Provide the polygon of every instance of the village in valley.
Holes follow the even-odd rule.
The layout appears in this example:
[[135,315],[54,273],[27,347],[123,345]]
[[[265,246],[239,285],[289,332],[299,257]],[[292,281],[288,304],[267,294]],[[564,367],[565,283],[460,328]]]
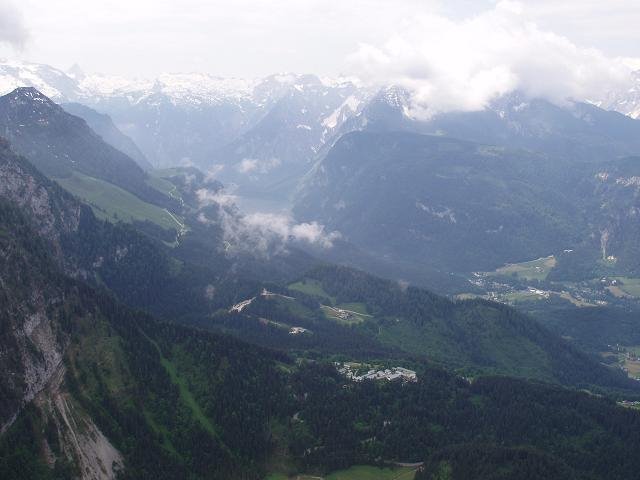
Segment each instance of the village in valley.
[[[538,301],[557,302],[566,301],[577,307],[599,307],[637,302],[640,297],[640,279],[604,274],[592,279],[573,282],[567,281],[549,281],[547,277],[556,264],[556,257],[550,256],[526,262],[509,264],[490,272],[473,272],[468,279],[477,291],[456,295],[461,300],[480,297],[489,300],[512,305]],[[565,254],[573,251],[565,249]]]

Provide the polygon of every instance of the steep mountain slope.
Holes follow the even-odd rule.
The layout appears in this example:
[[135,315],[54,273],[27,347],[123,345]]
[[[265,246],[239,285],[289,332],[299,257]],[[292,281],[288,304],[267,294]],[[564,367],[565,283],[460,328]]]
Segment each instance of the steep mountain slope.
[[[268,450],[267,418],[277,412],[280,378],[274,363],[276,357],[233,341],[156,323],[149,318],[118,306],[114,300],[60,274],[47,242],[32,231],[29,219],[4,201],[0,206],[0,277],[3,281],[2,324],[2,364],[0,418],[2,425],[0,472],[3,478],[173,478],[189,476],[196,478],[261,478],[261,465]],[[232,418],[224,418],[229,412],[222,404],[234,408]],[[207,358],[205,362],[190,353],[196,351]]]
[[[221,225],[220,211],[216,205],[202,209],[197,209],[197,190],[204,188],[213,193],[220,183],[207,181],[205,176],[197,171],[176,173],[173,179],[184,203],[185,213],[192,228],[181,237],[178,245],[168,246],[157,238],[156,231],[147,225],[135,224],[150,230],[150,234],[141,233],[131,225],[98,220],[89,208],[39,172],[25,159],[14,154],[4,140],[0,146],[0,197],[15,203],[28,210],[38,230],[52,245],[52,251],[66,273],[72,276],[109,289],[122,301],[137,308],[148,309],[159,315],[182,320],[204,318],[219,309],[228,307],[259,288],[259,282],[268,279],[274,280],[291,279],[302,269],[310,268],[314,260],[292,249],[270,258],[256,257],[242,250],[240,255],[226,256]],[[204,223],[197,219],[206,212],[208,220]],[[233,213],[227,213],[226,221],[233,221]]]
[[50,177],[67,177],[75,171],[110,182],[127,190],[144,200],[161,205],[168,206],[173,205],[169,198],[151,187],[146,182],[147,177],[144,171],[129,157],[106,143],[90,129],[84,120],[69,114],[35,89],[31,88],[20,88],[0,98],[0,128],[4,136],[10,141],[17,152],[28,155],[35,165]]
[[67,112],[83,119],[92,130],[100,136],[106,142],[118,150],[124,153],[134,160],[139,166],[145,170],[150,170],[152,166],[134,142],[117,128],[109,116],[98,112],[86,106],[79,103],[65,103],[62,106]]
[[618,268],[626,273],[633,275],[640,275],[640,252],[637,240],[640,234],[640,157],[630,157],[603,165],[585,183],[593,189],[594,204],[599,206],[598,219],[599,229],[601,234],[595,243],[599,251],[599,257],[603,260],[613,257]]
[[71,477],[71,463],[83,471],[86,478],[114,478],[114,473],[122,464],[121,456],[92,420],[71,404],[60,388],[65,371],[63,358],[71,340],[70,314],[79,314],[78,296],[72,285],[52,263],[48,245],[33,231],[29,220],[3,200],[0,206],[0,277],[2,281],[2,334],[0,340],[3,349],[1,388],[3,394],[0,410],[2,460],[0,467],[4,478],[38,478],[32,468],[22,469],[20,464],[12,466],[16,459],[15,451],[8,455],[6,444],[12,437],[29,436],[31,428],[24,424],[25,406],[30,413],[39,409],[48,419],[49,439],[57,441],[54,445],[61,461],[57,462],[55,454],[48,449],[51,467],[56,463],[56,475]]
[[[349,82],[328,85],[311,75],[291,77],[284,93],[277,96],[271,92],[268,96],[271,104],[256,124],[222,149],[214,153],[213,157],[217,163],[225,166],[218,175],[222,181],[236,184],[248,191],[273,191],[283,197],[292,190],[299,178],[308,170],[311,162],[326,142],[331,140],[343,121],[358,110],[365,94]],[[264,83],[273,81],[267,78]],[[256,90],[264,86],[259,85]]]
[[490,270],[505,263],[539,257],[566,248],[579,240],[586,228],[583,212],[573,204],[560,187],[569,170],[543,156],[520,151],[512,151],[446,138],[404,133],[363,133],[344,135],[307,177],[301,188],[294,212],[301,219],[317,219],[331,229],[340,231],[348,240],[385,258],[455,271]]
[[[38,231],[52,246],[54,257],[68,274],[87,279],[97,279],[111,289],[122,294],[130,291],[129,298],[137,298],[137,306],[149,305],[155,297],[154,288],[161,280],[165,282],[172,277],[171,261],[163,248],[158,243],[123,224],[115,225],[97,220],[88,207],[82,204],[52,181],[46,178],[24,159],[15,155],[4,140],[0,153],[0,197],[15,203],[28,211]],[[193,282],[186,282],[184,289],[193,288]],[[179,290],[183,296],[186,290]]]
[[549,280],[573,280],[598,278],[609,275],[622,275],[637,276],[640,271],[638,260],[639,208],[638,200],[640,189],[640,159],[636,157],[629,157],[586,168],[578,175],[573,185],[567,188],[574,196],[576,204],[583,204],[582,208],[587,211],[592,233],[576,246],[572,251],[559,253],[557,266],[550,274]]
[[255,106],[244,96],[212,100],[211,103],[199,99],[178,101],[161,89],[157,91],[142,92],[134,102],[130,102],[126,97],[103,97],[87,103],[92,107],[111,116],[122,131],[134,140],[155,167],[185,166],[195,164],[206,170],[212,167],[209,156],[213,149],[224,145],[231,141],[245,129],[255,110]]

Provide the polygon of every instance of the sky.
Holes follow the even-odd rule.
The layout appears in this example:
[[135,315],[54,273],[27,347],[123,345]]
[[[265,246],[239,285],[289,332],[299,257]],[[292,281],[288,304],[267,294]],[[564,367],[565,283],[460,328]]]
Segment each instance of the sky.
[[85,72],[147,78],[170,72],[201,72],[226,77],[259,77],[278,72],[315,73],[322,76],[353,75],[374,83],[402,85],[412,92],[414,114],[427,116],[434,112],[453,109],[471,110],[481,108],[494,97],[516,89],[559,102],[569,98],[587,99],[600,96],[601,92],[625,87],[631,68],[640,68],[640,0],[627,0],[211,0],[0,0],[0,57],[44,63],[65,69],[77,63]]
[[[363,44],[379,46],[423,15],[435,15],[459,22],[495,8],[497,2],[487,0],[105,0],[0,0],[0,38],[4,41],[0,53],[4,57],[15,57],[65,68],[77,63],[87,71],[132,76],[154,76],[163,72],[203,71],[223,76],[253,77],[283,71],[312,72],[325,75],[350,73],[347,58]],[[524,16],[544,30],[563,36],[580,47],[600,49],[607,56],[639,57],[640,33],[640,2],[635,0],[536,0],[520,2]]]

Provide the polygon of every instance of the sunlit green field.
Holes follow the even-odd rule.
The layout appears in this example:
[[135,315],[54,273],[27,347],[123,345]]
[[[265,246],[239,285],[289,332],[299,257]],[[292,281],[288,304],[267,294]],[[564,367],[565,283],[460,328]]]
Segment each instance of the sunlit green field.
[[348,469],[335,472],[323,477],[310,475],[298,475],[291,477],[281,474],[271,474],[265,480],[413,480],[415,476],[415,469],[402,467],[394,468],[380,468],[361,465],[363,466],[354,466]]
[[346,470],[335,472],[325,477],[325,480],[412,480],[415,476],[415,469],[409,468],[384,468],[384,469],[368,466],[355,466]]
[[619,289],[627,295],[638,298],[640,298],[640,278],[618,277],[613,277],[617,280],[621,281],[623,283],[617,286],[618,290]]
[[497,269],[495,272],[490,273],[494,275],[505,275],[509,276],[513,275],[528,280],[545,280],[550,272],[556,265],[556,260],[554,256],[546,257],[531,261],[506,265]]
[[180,230],[179,220],[174,217],[165,209],[145,202],[134,195],[108,182],[75,172],[69,177],[55,179],[66,190],[85,201],[91,206],[97,217],[111,221],[122,221],[126,222],[139,221],[149,221],[158,225],[163,228]]
[[309,295],[320,297],[328,300],[331,304],[335,303],[335,298],[326,293],[323,288],[320,282],[316,280],[312,279],[305,279],[305,280],[293,283],[287,287],[291,290],[298,291],[303,293]]

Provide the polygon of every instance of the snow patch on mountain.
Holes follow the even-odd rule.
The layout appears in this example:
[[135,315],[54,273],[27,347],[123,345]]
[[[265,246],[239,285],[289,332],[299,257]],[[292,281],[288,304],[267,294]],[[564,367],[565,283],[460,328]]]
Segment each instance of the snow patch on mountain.
[[5,60],[0,60],[0,95],[4,95],[20,87],[34,87],[48,97],[56,101],[78,98],[79,93],[79,89],[75,81],[69,77],[62,71],[46,65],[25,62]]
[[355,113],[360,105],[362,104],[362,101],[351,94],[344,102],[327,117],[322,121],[322,125],[327,128],[332,129],[336,128],[336,126],[347,118],[351,114]]
[[600,108],[617,111],[632,118],[636,119],[640,119],[640,70],[633,72],[634,85],[627,89],[618,91],[611,91],[606,94],[604,98],[593,100],[589,101]]

